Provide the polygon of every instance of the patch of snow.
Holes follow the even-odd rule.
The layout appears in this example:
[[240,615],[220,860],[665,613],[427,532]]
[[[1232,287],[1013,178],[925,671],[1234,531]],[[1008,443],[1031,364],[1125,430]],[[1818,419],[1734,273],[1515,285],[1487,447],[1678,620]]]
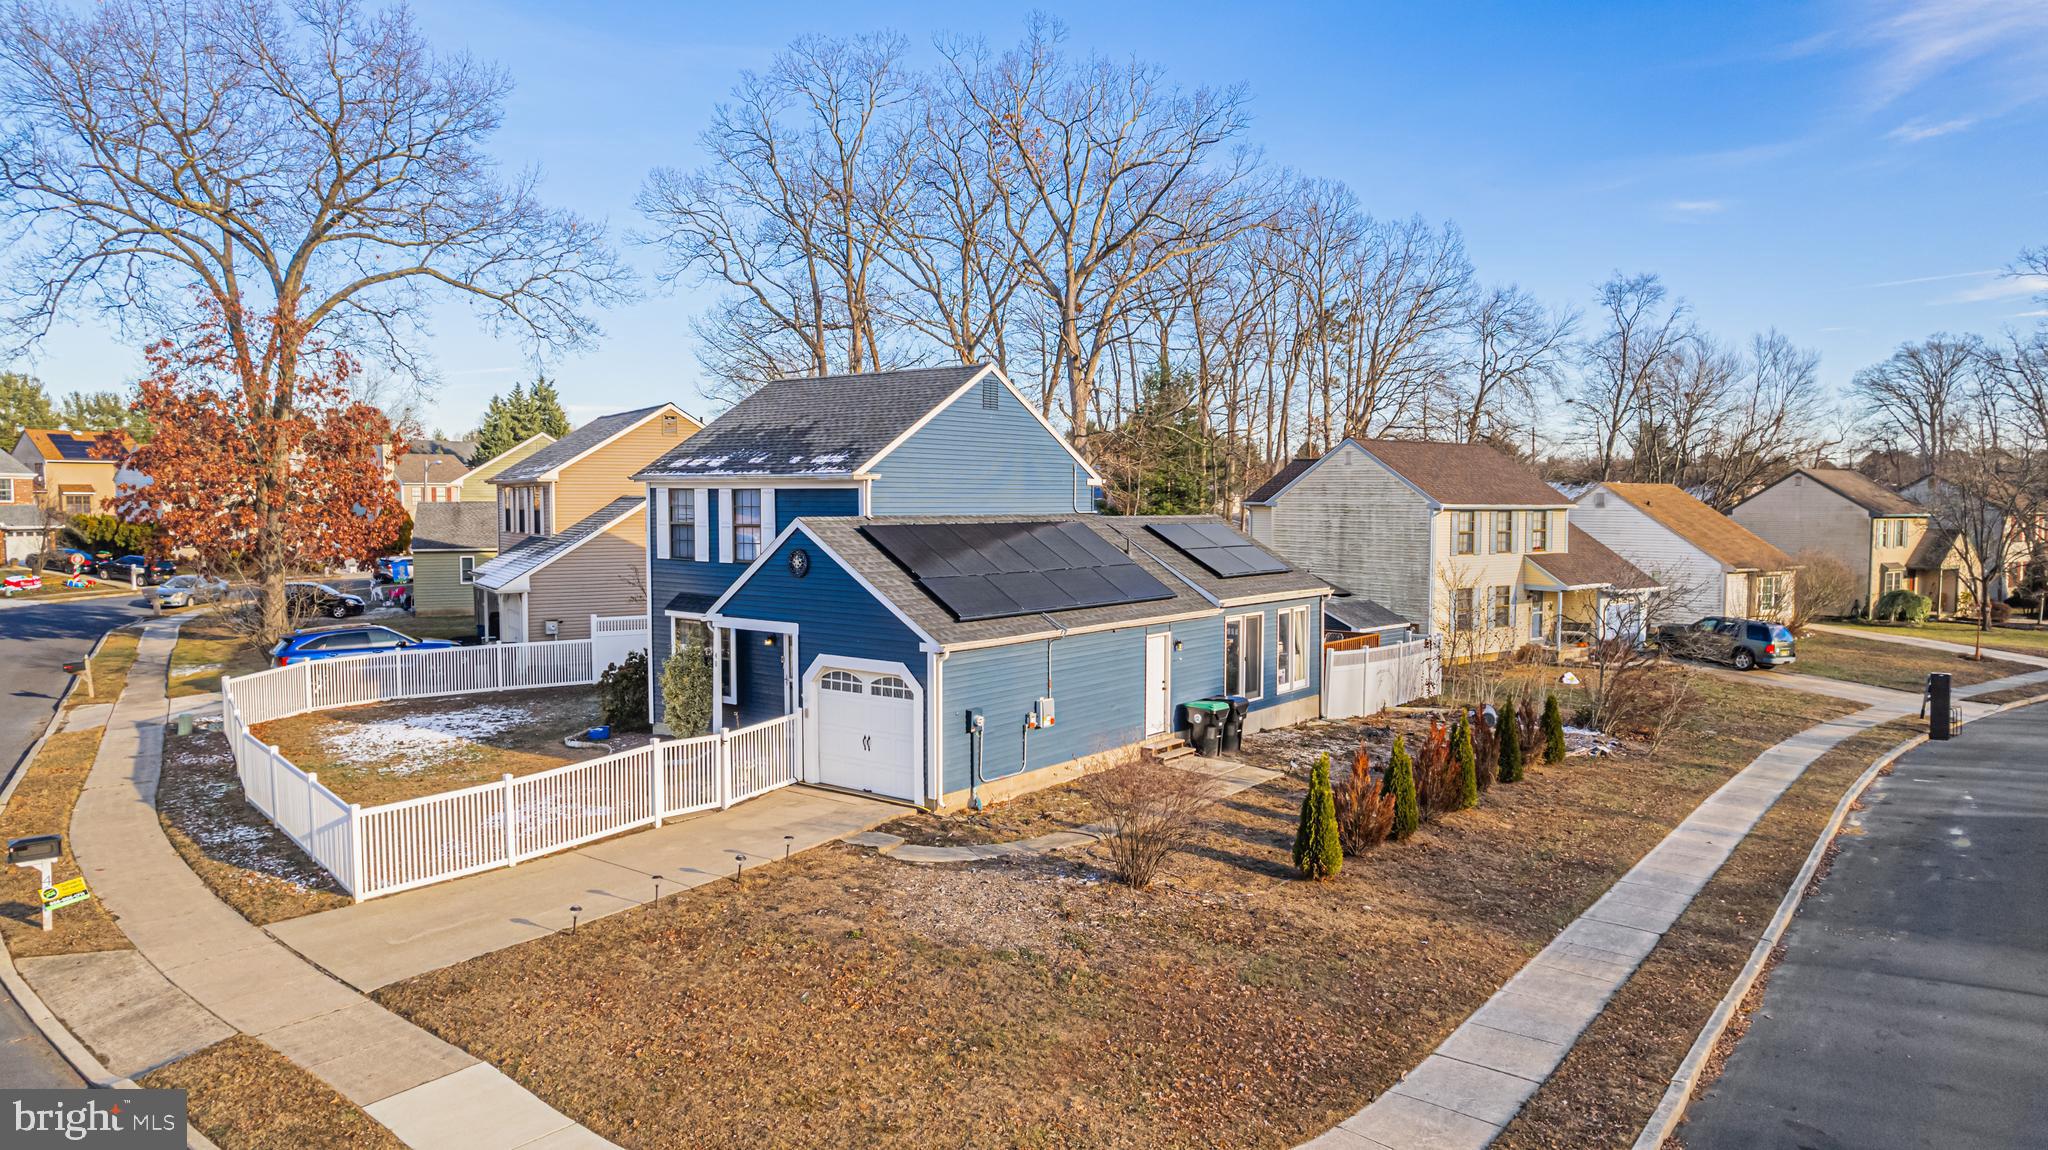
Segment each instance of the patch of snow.
[[464,752],[479,741],[534,719],[530,706],[484,703],[455,710],[353,724],[321,736],[321,746],[333,758],[348,762],[382,762],[402,757],[405,761],[383,768],[383,774],[410,774]]
[[208,663],[178,667],[176,674],[180,677],[198,675],[222,670],[224,665],[220,663]]

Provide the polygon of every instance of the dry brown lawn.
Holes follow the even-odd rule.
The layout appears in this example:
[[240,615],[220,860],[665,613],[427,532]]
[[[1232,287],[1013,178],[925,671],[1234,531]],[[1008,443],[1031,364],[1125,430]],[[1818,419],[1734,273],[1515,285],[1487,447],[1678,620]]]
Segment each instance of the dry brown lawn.
[[[1100,846],[1060,857],[923,868],[851,847],[826,847],[734,883],[721,882],[381,990],[386,1005],[503,1069],[552,1104],[621,1145],[1286,1147],[1320,1133],[1388,1087],[1712,790],[1769,744],[1850,708],[1836,700],[1715,679],[1701,684],[1701,705],[1663,751],[1531,765],[1526,783],[1491,788],[1479,808],[1427,826],[1410,841],[1349,860],[1332,882],[1298,880],[1288,857],[1305,783],[1298,772],[1223,800],[1155,888],[1135,893],[1105,880]],[[1355,745],[1363,725],[1325,732],[1334,745]]]
[[322,783],[349,802],[371,805],[432,794],[499,779],[504,774],[525,775],[643,745],[646,735],[618,735],[603,749],[568,748],[561,739],[603,721],[595,687],[493,693],[398,701],[311,713],[261,724],[251,730],[302,769],[317,772]]
[[258,926],[344,905],[351,901],[332,877],[300,851],[287,835],[245,800],[225,735],[217,731],[197,731],[189,737],[166,732],[162,777],[157,795],[158,815],[167,836],[184,861],[218,897]]
[[404,1146],[392,1133],[316,1077],[293,1064],[288,1058],[253,1037],[237,1035],[151,1072],[138,1081],[148,1089],[187,1089],[189,1121],[224,1150],[400,1150]]
[[[58,882],[81,874],[69,847],[69,818],[98,748],[101,732],[98,728],[52,735],[29,765],[0,818],[0,839],[53,833],[66,835],[62,859],[53,870]],[[15,958],[133,948],[97,898],[56,910],[52,932],[41,931],[39,877],[33,869],[0,864],[0,932]]]
[[1923,689],[1928,673],[1949,672],[1955,686],[1965,686],[2033,671],[2041,668],[1988,657],[1981,661],[1943,651],[1814,631],[1797,641],[1797,661],[1790,670],[1828,678],[1918,693]]
[[1631,1147],[1660,1100],[1674,1072],[1744,965],[1846,789],[1879,756],[1918,733],[1919,724],[1902,719],[1856,735],[1815,761],[1764,817],[1572,1049],[1566,1059],[1494,1145],[1505,1150],[1581,1150]]

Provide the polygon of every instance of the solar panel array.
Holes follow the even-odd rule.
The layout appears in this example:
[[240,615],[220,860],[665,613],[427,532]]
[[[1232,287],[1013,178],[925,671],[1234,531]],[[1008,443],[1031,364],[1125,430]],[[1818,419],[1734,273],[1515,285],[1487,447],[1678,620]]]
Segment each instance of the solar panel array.
[[1258,546],[1249,542],[1226,525],[1219,523],[1167,523],[1149,525],[1152,532],[1217,576],[1226,579],[1254,575],[1282,573],[1291,570],[1289,565]]
[[874,524],[863,529],[872,542],[907,570],[933,598],[962,622],[1169,599],[1175,594],[1127,555],[1084,525],[1068,522]]

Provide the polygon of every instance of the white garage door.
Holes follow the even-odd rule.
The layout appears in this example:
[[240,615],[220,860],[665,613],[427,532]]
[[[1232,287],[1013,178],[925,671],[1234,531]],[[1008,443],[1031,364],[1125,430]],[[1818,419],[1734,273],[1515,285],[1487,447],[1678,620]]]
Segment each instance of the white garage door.
[[916,703],[911,685],[898,676],[829,669],[820,676],[817,693],[819,781],[823,784],[905,799],[915,799],[916,768],[915,758]]

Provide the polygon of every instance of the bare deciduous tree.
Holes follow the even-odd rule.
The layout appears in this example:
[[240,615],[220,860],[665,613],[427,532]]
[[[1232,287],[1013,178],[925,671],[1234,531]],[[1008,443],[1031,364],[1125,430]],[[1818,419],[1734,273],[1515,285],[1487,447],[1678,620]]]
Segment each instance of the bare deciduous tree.
[[1489,440],[1501,443],[1518,438],[1532,427],[1539,410],[1539,396],[1553,390],[1561,380],[1576,315],[1547,310],[1534,296],[1513,285],[1486,290],[1475,302],[1467,319],[1464,350],[1452,382],[1459,438],[1469,442]]
[[1904,343],[1886,360],[1855,373],[1850,392],[1863,409],[1864,421],[1875,446],[1902,446],[1914,455],[1923,473],[1941,469],[1982,351],[1980,340],[1970,336],[1956,337],[1943,332],[1920,343]]
[[1683,301],[1667,301],[1668,292],[1656,274],[1624,275],[1618,272],[1599,287],[1597,311],[1605,326],[1583,349],[1585,367],[1573,403],[1583,430],[1594,442],[1599,480],[1612,479],[1630,429],[1647,423],[1649,391],[1659,372],[1667,370],[1674,351],[1689,331],[1689,309]]

